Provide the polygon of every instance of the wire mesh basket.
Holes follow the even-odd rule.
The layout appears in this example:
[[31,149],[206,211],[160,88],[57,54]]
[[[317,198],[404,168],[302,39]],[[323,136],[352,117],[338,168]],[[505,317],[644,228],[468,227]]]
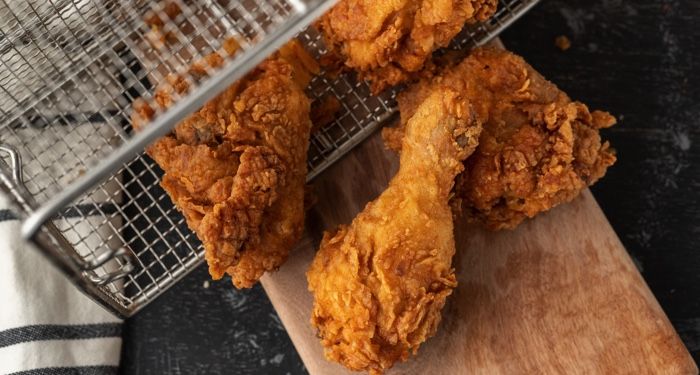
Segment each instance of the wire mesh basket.
[[[162,170],[142,152],[145,145],[168,132],[176,123],[239,78],[294,35],[317,57],[325,53],[321,37],[308,24],[333,4],[328,0],[175,0],[167,2],[99,0],[5,1],[0,3],[0,188],[7,194],[11,210],[0,210],[0,218],[22,220],[22,235],[44,253],[91,297],[122,317],[132,315],[204,261],[202,247],[159,184]],[[309,181],[369,135],[396,111],[395,89],[376,97],[370,95],[368,86],[347,74],[332,79],[321,74],[313,79],[307,90],[312,99],[334,95],[342,105],[335,120],[313,134],[308,155]],[[163,81],[168,73],[179,71],[212,52],[220,50],[225,39],[234,38],[241,50],[223,67],[197,83],[143,132],[134,133],[131,122],[131,105],[136,98],[151,98],[155,82]],[[497,14],[487,22],[464,30],[456,40],[454,48],[468,48],[484,44],[536,4],[538,0],[501,0]],[[162,38],[173,39],[166,47]]]

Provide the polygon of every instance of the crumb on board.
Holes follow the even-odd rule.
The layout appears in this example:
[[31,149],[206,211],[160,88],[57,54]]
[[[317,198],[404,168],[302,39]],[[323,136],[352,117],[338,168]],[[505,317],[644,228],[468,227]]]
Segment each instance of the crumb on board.
[[202,285],[204,289],[208,289],[210,286],[210,282],[209,280],[205,280]]
[[569,38],[565,35],[561,35],[555,38],[555,46],[561,50],[564,51],[568,50],[571,46],[571,42]]

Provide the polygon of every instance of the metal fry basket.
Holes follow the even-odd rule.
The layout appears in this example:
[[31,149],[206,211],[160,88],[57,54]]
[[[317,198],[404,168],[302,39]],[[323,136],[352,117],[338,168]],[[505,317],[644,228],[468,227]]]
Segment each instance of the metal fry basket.
[[[20,220],[22,236],[42,252],[88,295],[121,317],[133,314],[203,262],[203,248],[158,183],[163,171],[142,152],[146,145],[166,133],[183,118],[238,79],[294,35],[317,57],[325,53],[321,38],[309,24],[333,5],[331,0],[171,0],[167,1],[67,0],[0,0],[0,188],[8,199],[0,198],[0,220]],[[368,136],[396,111],[395,91],[390,90],[378,97],[370,96],[368,87],[347,74],[332,79],[321,74],[313,79],[307,90],[312,99],[334,94],[342,105],[334,121],[313,134],[308,157],[309,181]],[[131,122],[131,105],[136,98],[152,98],[155,83],[163,81],[168,73],[178,72],[212,52],[221,50],[225,39],[234,38],[241,49],[222,68],[210,74],[209,78],[192,81],[191,89],[141,133],[134,133]],[[465,29],[454,44],[454,48],[469,48],[486,43],[536,4],[539,0],[501,0],[497,14],[486,23]]]

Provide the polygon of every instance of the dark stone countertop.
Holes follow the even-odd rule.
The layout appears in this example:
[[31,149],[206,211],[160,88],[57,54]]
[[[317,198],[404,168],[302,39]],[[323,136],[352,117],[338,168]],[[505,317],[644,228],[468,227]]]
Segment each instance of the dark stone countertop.
[[[608,110],[620,118],[620,124],[604,133],[619,152],[619,161],[602,181],[592,189],[608,218],[696,361],[700,361],[700,238],[700,29],[700,2],[689,0],[642,0],[634,2],[618,0],[544,0],[501,36],[508,48],[520,54],[549,79],[556,83],[573,98],[587,103],[592,108]],[[127,374],[302,374],[306,370],[260,285],[248,291],[236,291],[227,282],[213,283],[206,289],[203,284],[208,278],[205,267],[201,267],[126,323],[121,372]],[[565,53],[554,47],[554,38],[564,34],[572,40],[572,47]]]

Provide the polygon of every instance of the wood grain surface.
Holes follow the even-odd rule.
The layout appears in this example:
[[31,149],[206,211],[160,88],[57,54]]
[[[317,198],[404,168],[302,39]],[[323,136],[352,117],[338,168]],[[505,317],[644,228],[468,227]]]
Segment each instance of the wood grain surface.
[[[424,345],[417,356],[391,370],[389,374],[457,374],[472,373],[495,374],[698,374],[696,366],[660,307],[649,290],[591,194],[587,191],[577,200],[527,222],[514,231],[491,232],[462,222],[455,223],[458,256],[454,263],[458,273],[459,285],[445,309],[443,322],[437,334]],[[343,223],[349,223],[367,202],[379,195],[397,168],[397,159],[384,149],[378,133],[315,181],[318,202],[308,215],[306,236],[291,258],[279,272],[264,277],[263,286],[308,370],[313,375],[351,373],[324,359],[321,346],[309,322],[313,299],[307,289],[305,273],[318,245],[322,231]]]

